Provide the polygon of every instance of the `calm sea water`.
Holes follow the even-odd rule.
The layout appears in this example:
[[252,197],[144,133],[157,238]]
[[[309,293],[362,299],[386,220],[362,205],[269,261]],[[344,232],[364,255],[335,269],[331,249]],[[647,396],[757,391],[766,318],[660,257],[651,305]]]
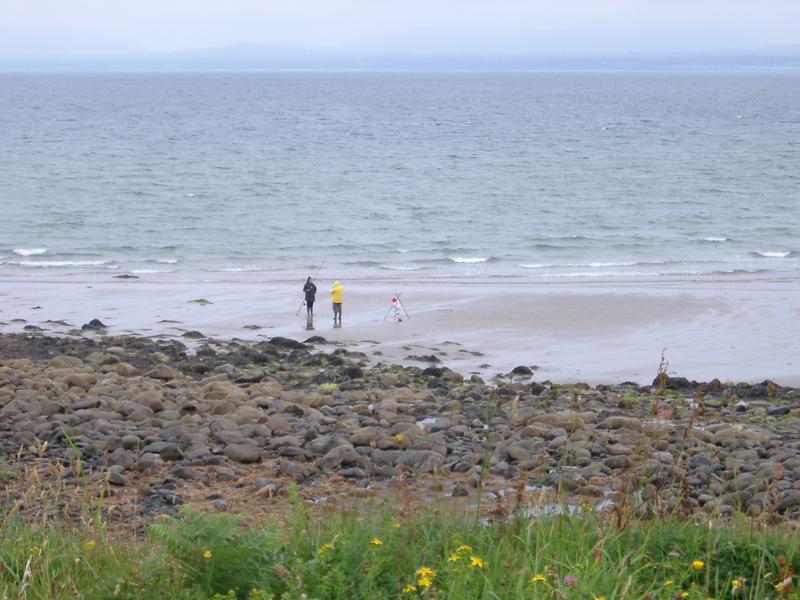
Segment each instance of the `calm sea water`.
[[800,83],[799,73],[352,74],[160,74],[0,75],[0,276],[8,278],[135,274],[141,277],[178,279],[302,277],[322,266],[324,277],[382,277],[637,278],[726,276],[747,273],[796,277],[800,272]]

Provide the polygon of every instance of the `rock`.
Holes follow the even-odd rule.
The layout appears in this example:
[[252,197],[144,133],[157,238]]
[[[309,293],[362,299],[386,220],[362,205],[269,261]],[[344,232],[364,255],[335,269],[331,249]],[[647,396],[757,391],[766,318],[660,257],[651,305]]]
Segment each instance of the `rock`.
[[65,378],[65,383],[70,387],[78,387],[87,390],[97,383],[98,379],[96,375],[89,373],[72,373]]
[[451,497],[468,497],[469,493],[468,489],[464,486],[460,484],[456,484],[453,488],[451,492]]
[[116,465],[126,469],[132,467],[135,461],[133,454],[130,451],[123,448],[116,448],[108,457],[108,461],[110,465]]
[[296,482],[302,482],[309,478],[312,474],[313,470],[288,460],[281,459],[281,461],[278,466],[278,472],[289,477]]
[[125,485],[125,480],[123,476],[119,473],[115,472],[110,472],[108,478],[108,482],[112,485],[120,487]]
[[642,427],[641,420],[633,417],[617,416],[611,416],[603,420],[598,426],[599,429],[609,429],[613,430],[622,429],[628,429],[636,431],[640,431]]
[[210,482],[208,476],[203,472],[193,468],[180,466],[173,469],[171,473],[176,478],[189,481],[200,481],[206,483]]
[[792,407],[786,406],[780,406],[778,407],[772,407],[767,410],[767,416],[777,416],[784,415],[789,413]]
[[268,343],[274,346],[294,350],[302,350],[306,348],[304,344],[296,340],[283,337],[277,336],[270,339]]
[[56,369],[60,369],[74,367],[80,367],[84,364],[79,358],[71,356],[60,355],[51,359],[47,364],[48,367]]
[[777,512],[783,513],[789,510],[800,506],[800,490],[791,489],[781,492],[776,508]]
[[228,502],[222,499],[217,499],[219,500],[215,500],[213,505],[215,509],[220,511],[224,511],[228,509]]
[[533,371],[529,366],[520,365],[511,370],[511,374],[514,375],[525,376],[529,376],[533,375]]
[[349,379],[358,379],[362,378],[364,374],[362,369],[358,366],[354,365],[350,365],[352,366],[345,367],[341,372],[343,376]]
[[140,372],[136,367],[126,362],[118,362],[114,368],[118,375],[125,377],[131,377],[136,375]]
[[439,358],[432,354],[428,355],[410,355],[406,356],[406,359],[409,360],[421,362],[437,363],[441,362]]
[[155,466],[162,463],[161,457],[157,454],[152,452],[145,452],[139,457],[138,464],[138,469],[142,471],[146,470]]
[[163,446],[159,452],[159,456],[164,460],[174,461],[183,459],[183,454],[176,444],[168,443]]
[[218,481],[232,481],[236,479],[236,474],[234,470],[226,467],[224,467],[217,470],[217,477]]
[[352,432],[348,439],[349,442],[354,446],[369,446],[375,444],[378,438],[378,429],[375,427],[363,427]]
[[366,472],[362,469],[358,467],[351,467],[349,468],[343,469],[340,471],[340,475],[345,478],[360,479],[364,479],[366,476]]
[[205,337],[202,333],[196,330],[191,330],[183,333],[181,336],[182,337],[193,339],[201,339]]
[[148,377],[155,379],[164,381],[168,381],[176,379],[178,375],[175,369],[165,365],[161,365],[144,374]]
[[359,455],[351,445],[344,445],[333,448],[322,457],[315,461],[315,465],[319,468],[325,471],[334,469],[344,465],[349,466],[357,464],[359,460]]
[[253,463],[261,461],[261,451],[257,446],[250,444],[228,444],[224,450],[224,455],[230,459],[242,463]]
[[148,408],[154,412],[158,412],[164,410],[163,395],[160,391],[150,390],[152,391],[147,391],[137,394],[132,398],[133,402]]
[[441,454],[427,450],[406,450],[400,457],[397,462],[398,465],[402,465],[407,467],[413,471],[425,473],[438,471],[442,465],[444,458]]
[[94,331],[102,330],[108,327],[98,319],[94,318],[88,323],[82,325],[81,328],[83,330],[96,330]]

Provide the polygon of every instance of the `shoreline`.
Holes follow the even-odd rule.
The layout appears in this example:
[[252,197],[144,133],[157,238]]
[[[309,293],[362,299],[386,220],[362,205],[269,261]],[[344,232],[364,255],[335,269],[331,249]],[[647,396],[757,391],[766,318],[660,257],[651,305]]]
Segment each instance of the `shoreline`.
[[296,282],[224,282],[188,283],[140,280],[89,281],[47,281],[4,282],[0,296],[0,332],[22,331],[29,325],[60,336],[96,318],[108,326],[107,333],[181,338],[186,331],[197,331],[210,338],[258,340],[281,335],[301,341],[315,334],[368,354],[373,361],[385,360],[402,364],[424,364],[409,357],[435,355],[443,364],[465,375],[478,374],[487,380],[521,365],[534,368],[536,379],[561,382],[616,383],[623,381],[651,383],[664,350],[672,374],[698,380],[751,381],[772,380],[783,385],[800,385],[800,365],[791,359],[800,355],[800,294],[795,280],[765,280],[727,283],[687,281],[643,285],[639,282],[535,283],[427,281],[402,285],[402,300],[411,317],[395,324],[389,316],[395,281],[345,281],[344,327],[333,330],[325,280],[320,280],[314,331],[306,331],[304,314],[295,315],[303,298]]

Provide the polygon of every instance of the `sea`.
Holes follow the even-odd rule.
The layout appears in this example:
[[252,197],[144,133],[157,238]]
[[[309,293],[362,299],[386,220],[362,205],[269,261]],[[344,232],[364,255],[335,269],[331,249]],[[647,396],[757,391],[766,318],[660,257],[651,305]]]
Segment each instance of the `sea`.
[[654,281],[703,278],[798,278],[800,264],[800,71],[401,73],[170,73],[0,74],[0,278],[7,280],[134,277],[173,281],[298,279],[309,275],[342,280]]

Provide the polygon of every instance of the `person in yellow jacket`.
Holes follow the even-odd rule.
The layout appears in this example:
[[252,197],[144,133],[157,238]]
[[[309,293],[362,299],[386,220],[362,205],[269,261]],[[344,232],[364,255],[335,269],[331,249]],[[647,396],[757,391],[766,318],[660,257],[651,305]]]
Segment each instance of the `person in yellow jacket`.
[[342,304],[343,300],[343,288],[340,282],[336,279],[330,292],[334,317],[334,327],[341,327]]

